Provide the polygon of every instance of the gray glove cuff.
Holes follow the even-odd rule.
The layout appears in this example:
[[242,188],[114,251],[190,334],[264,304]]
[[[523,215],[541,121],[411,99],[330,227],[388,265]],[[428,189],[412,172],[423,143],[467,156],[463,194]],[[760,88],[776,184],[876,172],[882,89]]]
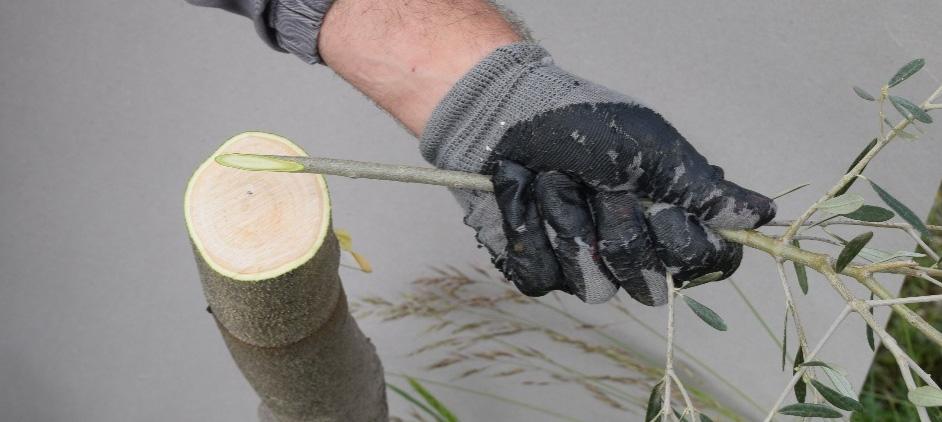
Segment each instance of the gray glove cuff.
[[290,52],[310,64],[322,63],[317,48],[317,38],[325,15],[334,0],[186,0],[193,5],[220,8],[249,18],[254,21],[256,30],[262,39],[273,49],[284,52]]
[[334,0],[274,0],[271,4],[268,16],[268,25],[275,30],[274,35],[278,45],[283,49],[295,55],[310,64],[316,64],[323,63],[317,49],[317,42],[319,33],[324,17]]
[[433,112],[421,136],[420,151],[427,161],[439,168],[478,172],[491,156],[491,150],[507,129],[517,122],[528,119],[540,112],[576,103],[619,102],[635,102],[628,97],[570,74],[553,65],[553,59],[545,49],[531,42],[519,42],[497,48],[465,74],[446,95]]

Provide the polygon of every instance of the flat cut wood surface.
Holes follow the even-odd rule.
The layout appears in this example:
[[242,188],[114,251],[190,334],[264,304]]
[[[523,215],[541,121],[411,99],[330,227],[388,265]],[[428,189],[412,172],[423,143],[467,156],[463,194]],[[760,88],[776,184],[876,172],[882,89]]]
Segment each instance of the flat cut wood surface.
[[[188,210],[192,234],[203,249],[204,255],[214,266],[232,273],[248,276],[276,272],[280,269],[288,270],[313,249],[321,235],[325,191],[312,175],[245,171],[228,168],[208,161],[194,176],[189,192]],[[290,155],[294,156],[303,155],[296,147],[277,138],[260,134],[249,134],[234,139],[219,149],[215,155],[227,153],[248,153]]]

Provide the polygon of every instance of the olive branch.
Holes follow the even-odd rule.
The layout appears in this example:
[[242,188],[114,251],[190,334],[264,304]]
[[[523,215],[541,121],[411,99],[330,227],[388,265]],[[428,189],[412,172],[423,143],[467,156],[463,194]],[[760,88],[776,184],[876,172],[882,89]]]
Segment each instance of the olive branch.
[[[882,149],[898,138],[916,139],[920,136],[906,130],[912,128],[924,134],[920,125],[933,123],[929,111],[942,108],[936,101],[942,94],[942,85],[918,105],[901,96],[891,95],[892,89],[918,72],[926,64],[922,58],[904,65],[874,96],[856,86],[853,91],[861,98],[878,104],[880,133],[864,149],[837,182],[794,221],[772,221],[767,227],[785,227],[784,232],[776,235],[756,230],[716,230],[725,239],[766,253],[774,259],[785,299],[786,325],[790,321],[798,337],[798,350],[794,360],[794,374],[764,419],[769,422],[778,414],[805,417],[840,418],[843,414],[834,408],[850,411],[862,408],[848,383],[836,366],[814,359],[849,314],[855,313],[867,324],[869,338],[876,337],[894,356],[921,422],[930,421],[925,407],[942,406],[942,391],[929,374],[898,345],[896,341],[873,316],[872,309],[885,306],[942,349],[942,334],[911,309],[908,304],[942,301],[942,294],[898,298],[875,278],[875,274],[895,274],[918,278],[942,288],[942,261],[925,239],[942,238],[942,226],[925,224],[915,213],[875,182],[861,174]],[[463,189],[494,190],[488,176],[455,171],[324,158],[243,154],[226,154],[215,158],[219,164],[246,170],[328,174],[348,177],[430,184]],[[726,330],[721,317],[709,308],[688,296],[684,290],[718,280],[723,274],[709,274],[678,287],[671,287],[669,291],[666,363],[661,381],[652,390],[647,406],[646,420],[710,420],[696,408],[673,366],[674,314],[678,297],[699,317],[715,329]],[[846,304],[814,347],[810,347],[785,268],[786,261],[792,262],[802,291],[807,292],[807,268],[820,273]],[[869,231],[847,240],[828,229],[837,224],[903,232],[917,243],[922,253],[884,251],[868,247],[875,234]],[[866,204],[862,195],[848,191],[858,179],[865,180],[890,209]],[[841,252],[836,256],[801,247],[801,241],[841,246]],[[845,279],[854,280],[871,292],[871,299],[858,298],[848,289]],[[676,412],[672,406],[671,386],[676,386],[683,400],[683,412]],[[887,116],[887,103],[902,115],[902,120],[893,125]],[[798,403],[782,406],[790,392],[794,390]],[[833,388],[821,383],[816,377],[820,372],[829,380]],[[801,185],[775,196],[780,197],[806,186]],[[821,213],[828,215],[813,222],[812,217]],[[808,385],[813,388],[811,400],[807,400]],[[783,368],[788,348],[783,345]],[[823,235],[811,235],[812,230],[822,231]],[[917,386],[914,374],[925,385]],[[889,222],[897,216],[905,222]]]

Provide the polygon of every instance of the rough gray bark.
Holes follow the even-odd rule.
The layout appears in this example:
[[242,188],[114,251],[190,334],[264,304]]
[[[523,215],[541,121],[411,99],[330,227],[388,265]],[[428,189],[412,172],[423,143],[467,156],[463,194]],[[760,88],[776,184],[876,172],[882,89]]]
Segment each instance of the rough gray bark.
[[[259,410],[259,418],[264,421],[294,422],[307,421],[388,421],[383,368],[372,344],[360,330],[348,310],[348,304],[337,272],[339,264],[339,244],[329,224],[322,243],[311,259],[292,270],[265,280],[245,281],[231,279],[214,270],[197,247],[193,246],[205,295],[227,347],[243,374],[262,400]],[[191,221],[187,221],[190,237],[195,236]]]

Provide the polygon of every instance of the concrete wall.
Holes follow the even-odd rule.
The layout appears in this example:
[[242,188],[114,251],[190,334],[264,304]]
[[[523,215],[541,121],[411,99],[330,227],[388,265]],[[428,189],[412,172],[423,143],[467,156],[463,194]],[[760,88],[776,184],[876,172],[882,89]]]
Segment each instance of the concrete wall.
[[[326,68],[312,68],[262,45],[246,20],[222,12],[188,6],[179,0],[162,2],[32,0],[0,2],[0,418],[8,421],[161,421],[166,420],[253,421],[257,399],[236,369],[207,313],[183,223],[181,201],[185,182],[197,164],[233,133],[254,129],[272,131],[291,138],[315,155],[423,165],[414,139]],[[940,82],[942,57],[939,29],[942,3],[925,1],[763,2],[662,2],[510,0],[505,2],[525,19],[561,66],[642,99],[666,115],[713,162],[724,167],[729,178],[768,194],[807,181],[814,185],[780,202],[780,217],[795,216],[834,180],[879,128],[874,108],[852,95],[852,83],[875,90],[910,58],[925,57],[930,65],[899,92],[920,100]],[[437,188],[330,178],[336,225],[351,231],[359,250],[373,260],[375,274],[342,271],[349,296],[399,294],[434,265],[488,264],[447,191]],[[681,343],[764,404],[771,403],[787,377],[778,371],[778,350],[727,283],[695,293],[725,317],[731,328],[727,333],[712,332],[685,310],[679,313]],[[931,127],[926,140],[894,144],[867,172],[923,215],[939,182],[940,131]],[[478,376],[463,384],[531,401],[588,420],[626,419],[600,406],[583,391],[526,388]],[[781,292],[769,257],[750,252],[736,279],[778,333],[783,311]],[[423,363],[404,357],[421,338],[417,321],[388,325],[370,319],[361,325],[382,353],[387,369],[420,374]],[[852,317],[824,354],[842,364],[858,384],[869,364],[862,324]],[[534,420],[528,411],[442,390],[441,394],[465,420]],[[812,340],[822,333],[840,301],[820,278],[812,278],[812,295],[800,299]],[[612,332],[659,356],[661,344],[628,321],[611,327]],[[599,324],[618,320],[615,314],[567,300],[567,309]],[[643,320],[662,327],[664,310],[634,307]],[[911,248],[905,239],[888,236],[885,246]],[[405,415],[407,407],[393,397],[392,412]],[[564,359],[585,363],[575,352]],[[447,380],[446,373],[427,376]]]

